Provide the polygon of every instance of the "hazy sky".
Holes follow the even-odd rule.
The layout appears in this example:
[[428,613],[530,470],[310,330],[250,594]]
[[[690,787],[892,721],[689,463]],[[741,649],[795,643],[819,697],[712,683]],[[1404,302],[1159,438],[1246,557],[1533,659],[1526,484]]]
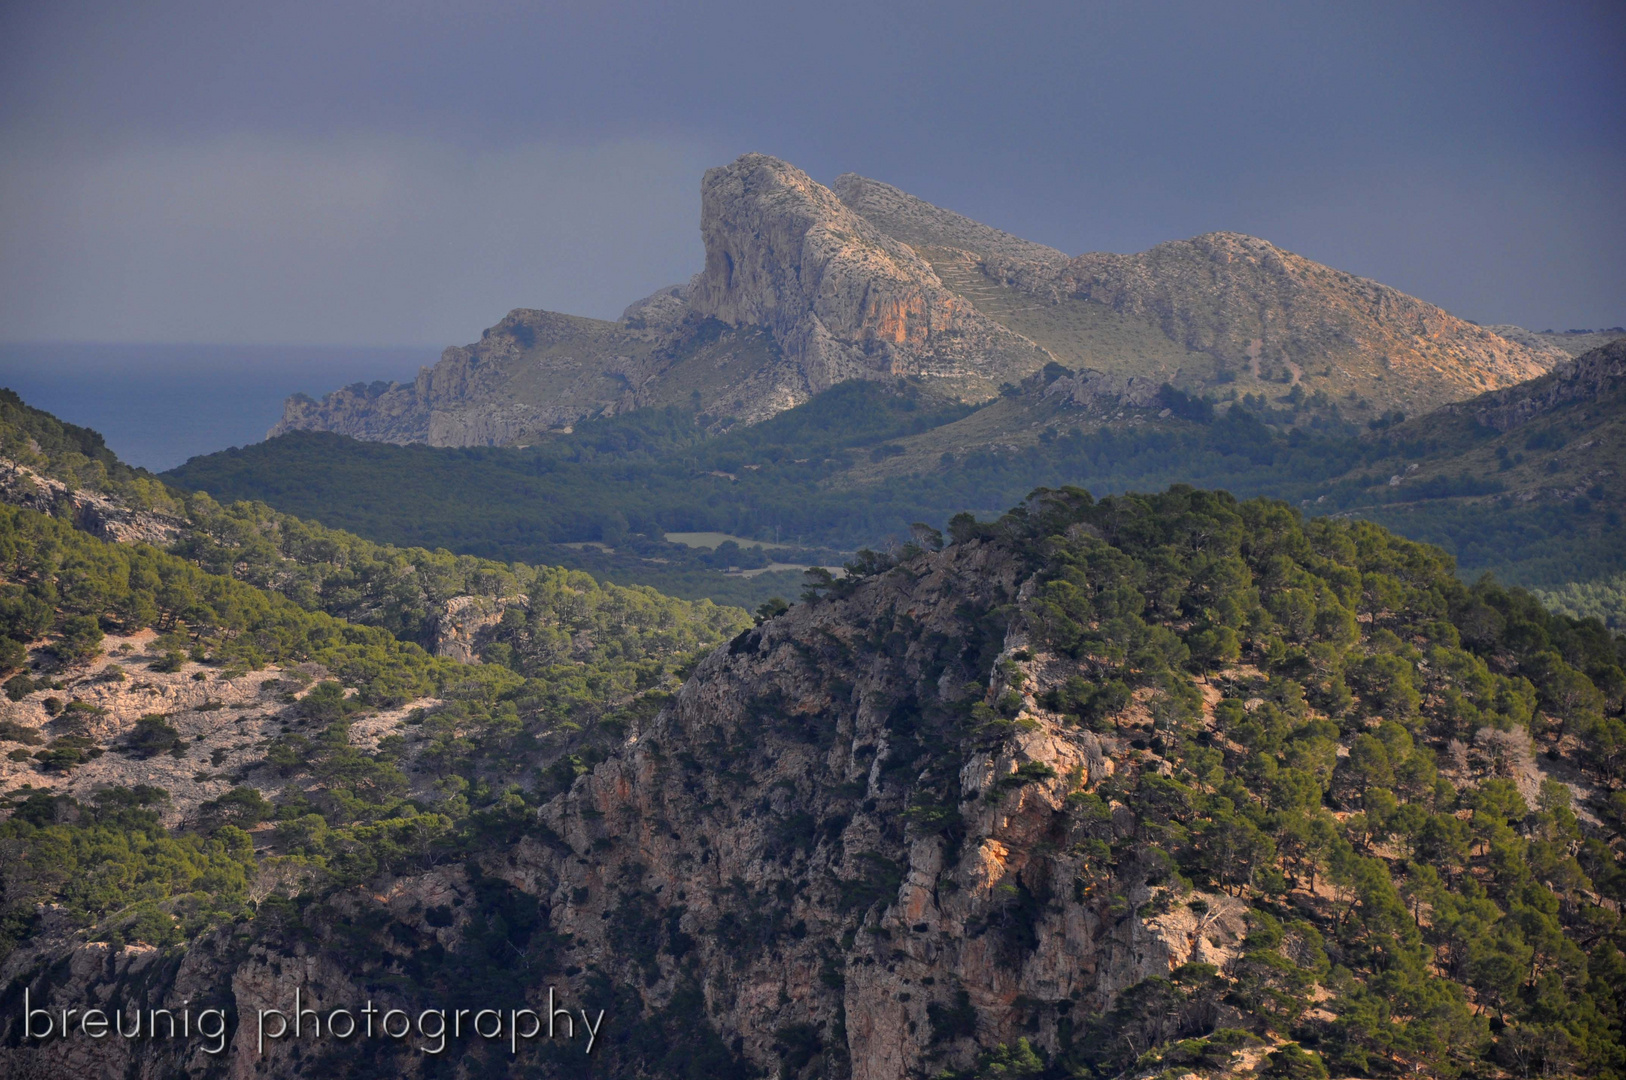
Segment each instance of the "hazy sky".
[[751,149],[783,156],[822,180],[856,170],[1010,231],[1072,251],[1129,251],[1219,228],[1250,232],[1318,260],[1392,284],[1477,321],[1582,328],[1626,322],[1626,6],[1616,3],[865,3],[355,2],[0,2],[0,340],[442,344],[469,341],[513,306],[536,306],[601,316],[700,267],[699,173]]

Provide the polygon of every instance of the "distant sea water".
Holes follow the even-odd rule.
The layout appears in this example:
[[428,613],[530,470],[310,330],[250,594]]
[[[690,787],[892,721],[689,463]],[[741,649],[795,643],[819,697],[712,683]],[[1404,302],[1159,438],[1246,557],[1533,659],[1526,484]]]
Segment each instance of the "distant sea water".
[[430,346],[367,347],[24,343],[0,345],[0,385],[16,391],[26,402],[72,423],[98,430],[121,460],[156,471],[172,468],[197,455],[262,441],[267,430],[281,418],[283,399],[298,391],[317,397],[344,385],[378,380],[411,381],[421,365],[434,364],[441,350]]

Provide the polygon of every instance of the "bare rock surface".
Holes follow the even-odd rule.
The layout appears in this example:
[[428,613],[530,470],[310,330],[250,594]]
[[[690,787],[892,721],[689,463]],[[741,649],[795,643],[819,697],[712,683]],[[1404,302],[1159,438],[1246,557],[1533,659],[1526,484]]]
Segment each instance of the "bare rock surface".
[[511,444],[639,407],[696,403],[714,429],[760,422],[846,379],[906,376],[931,380],[947,395],[978,402],[1054,361],[1195,389],[1283,382],[1411,415],[1539,376],[1595,335],[1534,334],[1515,327],[1482,328],[1385,285],[1325,266],[1253,237],[1223,231],[1158,245],[1140,254],[1088,253],[1074,258],[929,203],[890,185],[848,172],[827,188],[785,161],[749,153],[729,165],[708,171],[702,183],[700,225],[707,261],[697,276],[632,303],[615,323],[531,309],[516,309],[470,345],[449,349],[411,383],[355,384],[316,400],[296,394],[269,435],[323,429],[363,439],[448,446]]
[[1050,282],[1059,293],[1154,319],[1171,339],[1258,374],[1260,364],[1345,368],[1362,382],[1381,376],[1404,385],[1414,408],[1428,408],[1461,397],[1535,378],[1566,357],[1556,347],[1517,344],[1388,286],[1325,266],[1240,233],[1219,232],[1159,245],[1138,255],[1094,253],[1078,256]]
[[[270,796],[285,783],[263,765],[266,741],[301,724],[292,706],[325,671],[307,664],[290,671],[276,665],[236,675],[187,660],[172,672],[151,668],[161,655],[151,650],[156,635],[150,630],[124,637],[108,636],[100,657],[41,679],[45,684],[15,701],[0,699],[0,719],[12,725],[0,739],[0,791],[46,790],[70,795],[87,802],[107,787],[149,785],[164,789],[169,798],[159,809],[167,825],[176,826],[191,819],[201,804],[245,783]],[[397,708],[367,713],[352,726],[351,741],[365,746],[396,730],[410,711],[433,703],[417,700]],[[62,736],[89,737],[97,753],[84,764],[63,768],[42,763],[34,755]],[[143,718],[156,717],[179,734],[174,750],[148,754],[133,750],[128,740]]]
[[[1091,790],[1125,766],[1119,740],[1065,725],[1035,701],[1071,671],[1071,662],[1031,651],[1021,618],[1010,625],[991,682],[966,684],[973,672],[940,652],[940,642],[967,638],[967,611],[1019,598],[1023,588],[1013,559],[994,546],[964,544],[865,585],[848,599],[798,607],[711,654],[670,706],[542,813],[563,846],[523,843],[498,873],[545,898],[558,929],[658,1008],[682,985],[685,971],[704,971],[707,1008],[723,1035],[763,1068],[776,1063],[775,1034],[791,1023],[844,1031],[854,1080],[898,1080],[919,1074],[925,1061],[964,1067],[976,1054],[969,1035],[934,1039],[931,1011],[967,996],[982,1045],[1026,1037],[1053,1046],[1059,1021],[1072,1007],[1102,1009],[1127,987],[1192,961],[1227,966],[1241,951],[1247,905],[1233,897],[1196,894],[1155,902],[1168,888],[1148,885],[1132,867],[1115,883],[1082,892],[1073,883],[1101,878],[1069,836],[1069,795]],[[1022,721],[1011,738],[966,755],[949,784],[965,834],[954,839],[909,824],[918,813],[902,803],[900,779],[923,780],[921,746],[931,740],[930,686],[994,700],[1021,687]],[[634,912],[674,921],[693,944],[695,962],[640,964],[618,949],[620,928]],[[741,944],[741,925],[783,925],[771,949]],[[1109,895],[1120,888],[1140,914],[1110,908]]]
[[480,648],[491,629],[501,621],[509,607],[528,608],[528,598],[522,595],[509,597],[461,595],[449,599],[442,604],[435,620],[430,651],[437,655],[470,664],[480,664]]
[[172,515],[137,509],[115,499],[92,491],[71,488],[61,481],[45,476],[21,464],[0,457],[0,501],[71,520],[77,528],[106,540],[123,543],[142,542],[162,546],[175,540],[186,523]]

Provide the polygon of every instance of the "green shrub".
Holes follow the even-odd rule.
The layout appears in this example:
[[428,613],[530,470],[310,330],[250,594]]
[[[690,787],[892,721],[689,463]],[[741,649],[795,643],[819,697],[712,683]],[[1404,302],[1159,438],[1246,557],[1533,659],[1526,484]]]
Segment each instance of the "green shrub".
[[177,757],[184,756],[184,742],[178,730],[169,724],[165,714],[148,714],[139,718],[125,740],[125,746],[132,755],[143,758],[150,758],[162,753],[168,753]]

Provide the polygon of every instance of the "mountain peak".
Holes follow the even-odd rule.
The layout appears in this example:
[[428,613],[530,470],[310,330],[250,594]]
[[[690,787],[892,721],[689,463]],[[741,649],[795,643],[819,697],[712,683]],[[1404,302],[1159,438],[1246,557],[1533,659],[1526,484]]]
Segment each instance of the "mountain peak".
[[730,165],[707,171],[702,186],[701,229],[707,252],[706,267],[696,282],[691,303],[698,312],[733,325],[749,324],[768,328],[786,355],[799,366],[811,393],[848,379],[907,374],[951,379],[984,387],[972,396],[987,397],[1000,383],[1038,370],[1049,359],[1040,349],[985,316],[943,284],[930,265],[912,247],[886,234],[801,170],[768,155],[747,154]]
[[761,421],[849,379],[920,378],[960,401],[982,401],[1052,363],[1196,393],[1271,396],[1286,385],[1354,409],[1416,413],[1538,376],[1568,354],[1532,336],[1509,340],[1390,287],[1314,262],[1257,237],[1224,230],[1164,243],[1139,254],[1088,253],[1074,258],[924,201],[892,185],[847,172],[827,188],[787,161],[754,152],[704,174],[700,223],[706,265],[688,284],[662,289],[608,322],[528,310],[515,311],[471,346],[448,349],[436,367],[385,391],[353,386],[322,400],[290,399],[274,432],[315,428],[386,441],[458,445],[511,444],[585,419],[650,406],[694,407],[713,431]]

